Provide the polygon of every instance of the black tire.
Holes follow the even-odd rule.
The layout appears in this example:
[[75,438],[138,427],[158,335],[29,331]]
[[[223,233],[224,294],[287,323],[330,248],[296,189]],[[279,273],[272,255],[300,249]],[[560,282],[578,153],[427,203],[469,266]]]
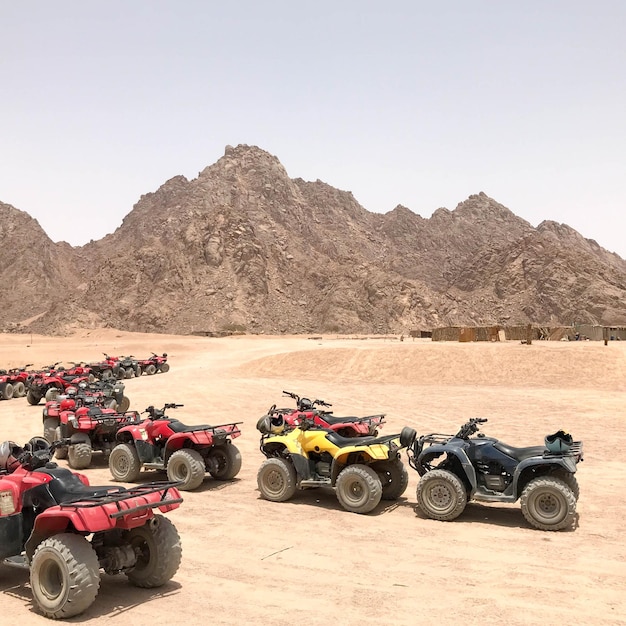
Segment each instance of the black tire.
[[145,369],[147,375],[153,375],[157,372],[156,367],[154,364],[150,364],[146,367],[146,371]]
[[41,395],[29,389],[26,394],[27,402],[31,405],[38,405],[42,397]]
[[109,468],[114,480],[122,482],[134,482],[139,478],[141,471],[141,464],[136,450],[133,444],[122,443],[115,446],[111,452],[109,459]]
[[142,526],[130,530],[124,539],[132,546],[138,559],[134,568],[126,573],[130,582],[137,587],[150,588],[161,586],[170,580],[179,568],[182,552],[180,537],[175,527],[170,520],[157,513],[151,520]]
[[141,377],[143,372],[141,366],[138,364],[134,367],[135,377]]
[[427,517],[442,521],[451,521],[457,518],[465,509],[467,502],[467,493],[462,481],[453,473],[446,470],[437,469],[427,472],[420,480],[417,487],[417,503]]
[[[55,457],[60,460],[68,458],[68,448],[69,447],[65,446],[55,448]],[[55,432],[55,441],[61,440],[61,429],[58,425]]]
[[43,420],[43,437],[52,445],[57,438],[56,435],[57,428],[59,427],[59,419],[53,418],[48,417]]
[[576,514],[576,497],[571,488],[562,479],[549,476],[542,476],[529,481],[522,493],[520,500],[522,512],[526,520],[533,526],[541,530],[556,531],[571,527],[574,522]]
[[231,480],[240,472],[242,465],[242,458],[240,452],[236,446],[232,444],[225,444],[214,447],[209,453],[207,461],[208,471],[213,478],[219,480]]
[[26,394],[26,389],[25,384],[21,381],[17,381],[13,386],[13,397],[15,398],[24,397]]
[[408,486],[409,478],[408,472],[401,459],[384,462],[376,464],[375,469],[380,479],[382,486],[382,500],[396,500],[404,494]]
[[580,494],[580,490],[576,475],[571,473],[564,470],[559,470],[551,474],[551,475],[563,481],[572,491],[576,500],[578,501]]
[[12,383],[7,382],[0,385],[0,399],[11,400],[14,394],[14,389]]
[[104,408],[116,410],[118,405],[115,399],[109,399],[111,400],[106,400],[104,403]]
[[123,396],[120,404],[116,404],[116,410],[121,413],[124,413],[128,411],[130,406],[130,401],[128,397],[127,396]]
[[337,498],[343,507],[348,511],[363,514],[371,512],[379,503],[382,498],[382,486],[380,478],[372,467],[360,464],[356,464],[348,466],[339,473],[335,486]]
[[90,443],[82,442],[80,443],[70,445],[68,449],[68,463],[71,468],[77,470],[85,469],[90,466],[92,458],[92,448]]
[[129,368],[125,368],[125,378],[130,379],[135,377],[135,369],[131,367],[127,367]]
[[121,367],[120,366],[116,373],[114,371],[114,376],[119,380],[124,380],[126,377],[126,372],[125,368]]
[[166,373],[169,371],[170,367],[171,366],[167,363],[164,363],[160,366],[159,371],[162,373]]
[[286,501],[293,497],[296,491],[296,473],[292,463],[282,458],[269,458],[262,463],[257,473],[257,484],[262,497],[270,501],[277,502],[281,502]]
[[193,490],[199,487],[203,482],[205,475],[205,463],[203,457],[197,450],[189,449],[182,449],[173,453],[170,457],[167,463],[167,475],[169,480],[182,483],[177,488],[181,490]]
[[94,601],[98,592],[100,581],[99,565],[97,555],[87,540],[78,534],[63,533],[44,539],[35,550],[30,566],[30,580],[34,602],[46,617],[54,619],[72,617],[85,611]]
[[104,381],[109,380],[113,378],[113,373],[111,369],[106,369],[102,371],[100,375],[100,379]]

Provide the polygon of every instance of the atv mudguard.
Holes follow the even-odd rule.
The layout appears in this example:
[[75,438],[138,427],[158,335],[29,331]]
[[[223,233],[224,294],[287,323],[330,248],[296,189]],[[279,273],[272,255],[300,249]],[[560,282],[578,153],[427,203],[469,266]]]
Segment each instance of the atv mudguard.
[[[198,431],[175,433],[170,436],[167,440],[166,447],[167,456],[176,451],[184,447],[208,447],[214,445],[214,441],[213,432],[202,430]],[[187,445],[188,441],[192,446]]]
[[533,472],[534,468],[541,468],[542,474],[554,469],[563,469],[567,472],[573,474],[577,471],[577,465],[575,460],[570,456],[566,456],[560,457],[556,455],[551,455],[548,457],[531,457],[519,463],[515,471],[512,482],[513,492],[517,497],[518,491],[518,485],[522,480],[529,472]]
[[465,476],[458,476],[462,479],[465,477],[469,482],[473,490],[477,485],[476,472],[463,446],[458,444],[449,442],[445,444],[433,445],[427,447],[419,454],[416,464],[418,473],[422,476],[427,473],[426,464],[434,458],[440,455],[444,454],[450,457],[455,457],[460,463]]
[[70,444],[73,445],[80,443],[90,443],[90,439],[87,433],[81,432],[73,433],[70,438]]

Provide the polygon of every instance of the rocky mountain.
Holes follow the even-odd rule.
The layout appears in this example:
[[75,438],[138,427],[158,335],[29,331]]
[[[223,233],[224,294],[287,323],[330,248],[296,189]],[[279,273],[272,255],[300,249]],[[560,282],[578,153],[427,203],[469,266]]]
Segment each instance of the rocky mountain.
[[152,193],[142,196],[114,233],[79,248],[51,241],[33,218],[7,204],[0,204],[0,259],[5,292],[0,318],[0,328],[62,333],[74,327],[109,326],[127,330],[180,333],[239,330],[249,332],[395,332],[457,324],[534,323],[554,325],[576,322],[626,324],[626,262],[565,225],[545,221],[536,228],[482,192],[460,203],[453,211],[440,208],[427,220],[400,205],[385,215],[368,212],[350,194],[321,182],[290,178],[278,159],[255,146],[226,147],[224,156],[192,180],[177,175]]

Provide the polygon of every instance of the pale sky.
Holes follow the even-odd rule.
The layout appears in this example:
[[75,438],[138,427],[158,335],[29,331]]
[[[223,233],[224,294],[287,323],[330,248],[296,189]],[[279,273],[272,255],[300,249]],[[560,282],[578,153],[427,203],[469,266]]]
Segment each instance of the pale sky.
[[451,210],[470,195],[483,191],[535,226],[545,219],[565,223],[626,259],[625,221],[626,187],[626,0],[526,0],[522,2],[475,0],[385,0],[263,0],[231,2],[204,0],[0,0],[0,200],[33,215],[52,239],[80,245],[114,231],[139,199],[179,173],[191,179],[222,156],[226,145],[253,144],[278,157],[291,178],[318,179],[352,194],[369,211],[386,212],[401,203],[425,218],[441,206]]

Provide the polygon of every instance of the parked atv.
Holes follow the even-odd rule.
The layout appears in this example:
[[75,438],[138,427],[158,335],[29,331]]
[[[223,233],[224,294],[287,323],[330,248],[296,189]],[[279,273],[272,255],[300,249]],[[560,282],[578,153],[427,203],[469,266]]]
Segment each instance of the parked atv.
[[107,380],[113,378],[118,379],[121,377],[125,377],[125,371],[123,376],[120,375],[120,371],[121,365],[119,359],[116,357],[112,357],[105,353],[103,353],[105,358],[103,361],[95,362],[90,362],[88,366],[94,375],[101,380]]
[[165,415],[166,410],[182,407],[184,405],[171,403],[158,410],[151,406],[144,411],[149,415],[143,422],[123,427],[117,433],[116,439],[118,443],[113,449],[109,458],[109,467],[114,480],[132,482],[138,479],[142,469],[165,470],[169,479],[177,482],[181,490],[193,490],[201,485],[207,472],[214,478],[220,480],[232,480],[240,471],[242,462],[239,450],[232,444],[232,440],[240,435],[239,422],[217,425],[187,425]]
[[167,353],[163,353],[162,356],[152,352],[150,357],[146,359],[140,359],[138,362],[141,369],[141,373],[145,373],[148,375],[153,375],[159,372],[166,373],[171,368],[167,362]]
[[173,483],[151,483],[129,489],[117,486],[90,486],[87,478],[51,462],[53,450],[40,438],[33,438],[23,449],[8,440],[0,445],[0,557],[5,563],[30,566],[30,581],[35,607],[48,618],[67,618],[82,613],[94,602],[100,585],[100,568],[110,575],[123,573],[133,585],[146,588],[159,587],[171,579],[178,569],[181,558],[180,538],[173,524],[154,510],[166,513],[178,507],[183,500]]
[[37,406],[43,397],[49,402],[65,391],[67,387],[77,385],[81,382],[88,382],[88,376],[64,375],[64,370],[47,370],[35,375],[29,382],[26,396],[29,404]]
[[78,407],[75,399],[67,398],[60,402],[58,416],[54,415],[54,409],[44,410],[43,426],[44,438],[50,443],[60,439],[69,441],[69,445],[57,448],[56,453],[57,458],[68,458],[69,467],[79,470],[88,468],[91,464],[93,452],[101,452],[107,457],[116,444],[116,434],[122,427],[140,423],[141,419],[138,412],[134,411],[119,413],[112,409],[103,408],[89,403]]
[[396,500],[404,493],[408,484],[408,474],[400,457],[400,449],[412,444],[416,434],[413,429],[405,427],[401,433],[382,437],[343,437],[333,430],[316,427],[313,418],[304,418],[297,427],[290,430],[281,420],[268,415],[259,420],[256,427],[261,433],[261,451],[267,458],[262,464],[257,475],[258,488],[264,498],[276,502],[289,500],[298,489],[325,487],[334,487],[339,501],[346,510],[357,513],[369,513],[378,505],[381,499]]
[[[27,369],[33,366],[28,364],[22,367],[14,368],[7,370],[0,370],[0,399],[9,399],[7,396],[11,395],[11,397],[16,398],[22,397],[26,395],[26,387],[33,374]],[[12,392],[8,389],[8,385],[12,385]]]
[[315,426],[332,429],[344,437],[377,436],[379,427],[384,423],[385,414],[379,414],[363,417],[349,416],[341,417],[333,415],[332,411],[316,408],[317,407],[331,407],[331,404],[319,399],[312,400],[284,390],[283,394],[296,400],[297,408],[277,408],[274,404],[268,411],[268,415],[275,417],[282,416],[286,424],[292,427],[297,426],[303,419],[312,419]]
[[456,435],[430,434],[417,438],[407,451],[410,465],[422,476],[417,487],[417,501],[420,508],[429,518],[445,521],[453,520],[461,514],[469,500],[488,502],[514,502],[520,500],[523,515],[530,524],[538,529],[555,531],[571,527],[575,519],[579,488],[575,475],[577,463],[583,459],[583,443],[570,441],[557,449],[546,437],[546,445],[517,448],[480,433],[475,439],[471,437],[487,419],[474,417],[464,424]]

